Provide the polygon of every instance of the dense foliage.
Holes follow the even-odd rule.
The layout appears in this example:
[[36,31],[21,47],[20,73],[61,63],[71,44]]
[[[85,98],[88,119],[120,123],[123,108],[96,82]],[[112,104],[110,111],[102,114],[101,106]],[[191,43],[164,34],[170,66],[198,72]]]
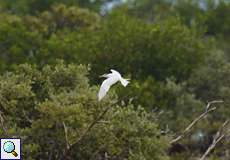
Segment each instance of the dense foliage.
[[[18,1],[0,0],[0,115],[0,137],[20,137],[23,141],[23,159],[75,159],[84,160],[93,159],[100,160],[104,159],[119,160],[127,159],[138,160],[165,160],[170,159],[175,160],[194,159],[200,157],[206,151],[219,127],[230,117],[230,52],[229,41],[230,21],[229,17],[230,3],[224,0],[127,0],[117,5],[101,16],[102,10],[111,0],[98,1],[86,0],[72,0],[68,1],[60,0],[22,0]],[[124,77],[131,78],[131,83],[125,88],[119,85],[114,86],[104,100],[99,103],[96,97],[101,81],[97,76],[107,72],[112,68],[120,71]],[[222,104],[218,105],[216,110],[208,115],[193,128],[191,132],[175,145],[170,145],[170,140],[175,137],[187,127],[191,121],[205,111],[206,103],[213,100],[224,100]],[[229,136],[225,141],[221,141],[207,159],[214,160],[228,160],[230,149]],[[111,109],[85,134],[88,128],[109,105]]]
[[[113,159],[143,159],[150,160],[153,158],[157,160],[167,159],[166,150],[167,143],[165,138],[160,136],[160,132],[153,116],[144,111],[143,108],[134,109],[133,104],[121,105],[115,105],[116,98],[114,94],[110,94],[110,98],[107,98],[103,103],[99,103],[96,96],[97,86],[89,86],[87,76],[86,78],[87,70],[86,66],[65,65],[60,63],[56,66],[45,66],[40,72],[34,67],[27,65],[23,65],[18,67],[15,73],[8,72],[1,76],[0,80],[1,84],[0,88],[1,98],[1,114],[4,114],[4,126],[5,130],[1,130],[0,134],[9,137],[14,136],[22,138],[23,148],[23,158],[28,159],[100,159],[106,154]],[[88,126],[111,104],[111,108],[105,116],[78,142],[81,136],[85,134]]]

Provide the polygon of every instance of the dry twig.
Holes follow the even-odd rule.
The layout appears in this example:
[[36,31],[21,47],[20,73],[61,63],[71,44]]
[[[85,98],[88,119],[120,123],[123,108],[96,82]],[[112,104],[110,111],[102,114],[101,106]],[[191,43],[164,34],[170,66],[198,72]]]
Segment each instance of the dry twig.
[[185,135],[189,133],[191,129],[196,123],[202,119],[209,113],[217,109],[215,108],[217,107],[211,107],[212,104],[219,103],[223,103],[223,101],[221,100],[216,101],[218,100],[214,101],[208,102],[208,104],[207,104],[205,112],[204,112],[201,114],[190,123],[181,134],[182,135],[180,135],[174,139],[170,141],[170,144],[172,144],[177,142],[185,136]]
[[230,120],[226,120],[219,129],[215,135],[211,145],[210,145],[206,151],[199,160],[205,160],[205,159],[210,152],[215,148],[216,144],[222,140],[226,135],[225,131],[224,133],[225,128],[227,125],[229,121]]
[[1,127],[5,134],[6,136],[8,134],[7,130],[4,125],[4,119],[1,112],[0,113],[0,121]]
[[70,147],[70,144],[68,138],[68,131],[66,126],[64,122],[65,121],[62,122],[64,129],[65,135],[66,145],[67,151]]

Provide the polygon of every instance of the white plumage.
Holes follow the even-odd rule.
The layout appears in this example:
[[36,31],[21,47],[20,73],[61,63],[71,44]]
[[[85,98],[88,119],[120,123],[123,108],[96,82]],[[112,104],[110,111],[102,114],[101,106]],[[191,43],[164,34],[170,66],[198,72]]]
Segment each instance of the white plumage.
[[112,73],[102,75],[101,77],[103,77],[107,78],[107,79],[103,81],[98,94],[98,100],[100,101],[106,94],[112,85],[119,81],[120,81],[123,86],[125,87],[127,86],[129,82],[128,79],[126,79],[122,78],[122,77],[119,72],[112,69],[110,70]]

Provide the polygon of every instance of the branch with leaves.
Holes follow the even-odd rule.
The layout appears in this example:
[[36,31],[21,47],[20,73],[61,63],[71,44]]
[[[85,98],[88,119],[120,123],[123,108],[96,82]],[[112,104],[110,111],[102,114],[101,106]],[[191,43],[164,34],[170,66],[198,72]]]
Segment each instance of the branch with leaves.
[[69,145],[69,147],[68,151],[70,151],[73,147],[74,149],[74,146],[80,143],[86,135],[90,132],[92,128],[102,120],[105,115],[111,108],[112,107],[118,104],[122,101],[128,98],[128,95],[120,99],[106,107],[96,119],[92,121],[81,135],[75,142]]

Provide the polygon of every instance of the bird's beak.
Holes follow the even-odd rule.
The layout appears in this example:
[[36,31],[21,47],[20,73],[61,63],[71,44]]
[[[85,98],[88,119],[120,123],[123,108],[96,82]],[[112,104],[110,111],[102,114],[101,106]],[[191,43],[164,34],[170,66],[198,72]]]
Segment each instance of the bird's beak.
[[99,76],[100,78],[104,78],[106,76],[104,74]]

